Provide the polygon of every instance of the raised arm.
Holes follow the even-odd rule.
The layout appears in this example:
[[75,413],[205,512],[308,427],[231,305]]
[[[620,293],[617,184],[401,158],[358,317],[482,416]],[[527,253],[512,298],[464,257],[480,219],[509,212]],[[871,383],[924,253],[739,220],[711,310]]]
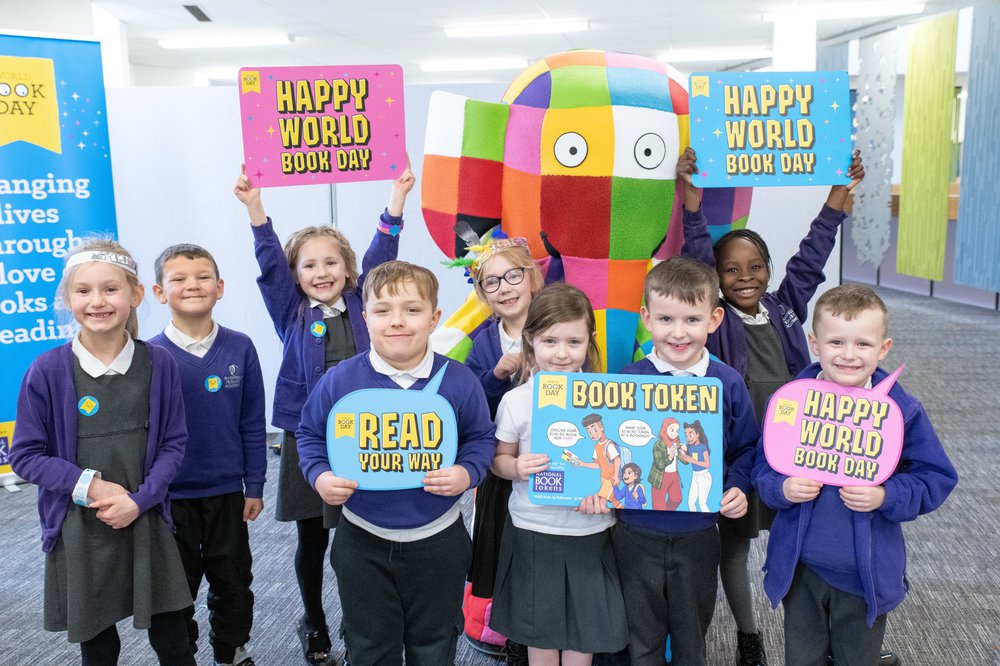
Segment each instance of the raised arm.
[[693,184],[693,177],[698,171],[695,151],[688,146],[679,158],[676,169],[678,186],[684,189],[684,207],[683,211],[684,241],[680,255],[695,259],[714,268],[715,264],[713,246],[701,205],[701,191]]
[[808,304],[819,285],[825,281],[824,268],[835,245],[840,225],[846,217],[844,210],[848,195],[864,178],[864,169],[861,161],[860,152],[856,150],[848,173],[851,183],[832,186],[826,203],[811,225],[807,234],[800,244],[798,252],[786,263],[785,276],[776,292],[779,300],[790,304],[799,319],[804,322],[808,315]]

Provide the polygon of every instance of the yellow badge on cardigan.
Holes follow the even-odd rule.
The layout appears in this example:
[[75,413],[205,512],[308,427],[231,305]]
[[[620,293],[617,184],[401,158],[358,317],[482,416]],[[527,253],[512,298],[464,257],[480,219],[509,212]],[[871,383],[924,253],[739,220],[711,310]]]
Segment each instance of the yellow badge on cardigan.
[[100,407],[99,402],[97,399],[91,396],[83,396],[78,403],[78,411],[85,416],[93,416],[98,412]]
[[326,323],[319,321],[312,324],[310,331],[313,336],[320,338],[324,336],[326,332],[327,328]]

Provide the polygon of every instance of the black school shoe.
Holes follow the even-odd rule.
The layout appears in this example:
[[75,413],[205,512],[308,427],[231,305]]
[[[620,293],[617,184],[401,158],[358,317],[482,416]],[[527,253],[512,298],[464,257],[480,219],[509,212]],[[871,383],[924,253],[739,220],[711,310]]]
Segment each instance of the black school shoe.
[[737,640],[739,656],[739,666],[767,666],[767,660],[760,632],[748,633],[737,631]]
[[[878,666],[900,666],[901,662],[900,657],[890,650],[884,649],[881,650]],[[833,657],[829,656],[827,662],[830,666],[834,665]]]
[[312,631],[308,629],[303,618],[297,622],[297,634],[301,642],[305,661],[312,666],[333,666],[333,659],[330,653],[331,645],[328,629],[325,627],[321,630]]
[[528,666],[528,658],[527,647],[521,644],[515,642],[508,639],[506,642],[503,650],[505,662],[509,666]]
[[901,662],[900,658],[890,650],[884,649],[880,652],[879,666],[898,666]]

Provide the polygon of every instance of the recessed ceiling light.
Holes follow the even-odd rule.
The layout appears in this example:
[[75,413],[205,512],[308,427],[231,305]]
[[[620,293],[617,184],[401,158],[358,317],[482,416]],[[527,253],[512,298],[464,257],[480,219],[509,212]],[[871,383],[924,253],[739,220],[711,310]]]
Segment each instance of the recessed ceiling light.
[[422,72],[448,72],[523,69],[529,65],[525,58],[487,58],[485,59],[470,59],[429,61],[419,64]]
[[158,41],[160,47],[166,49],[197,49],[230,48],[287,45],[291,43],[291,37],[286,34],[207,34],[196,37],[162,39]]
[[682,62],[749,61],[772,58],[772,50],[755,46],[730,46],[728,47],[704,47],[681,49],[675,49],[657,56],[658,61],[672,64]]
[[923,12],[925,7],[924,3],[883,3],[874,2],[864,5],[836,5],[805,8],[797,8],[763,13],[764,22],[774,22],[786,17],[806,17],[818,20],[847,19],[878,18],[919,14]]
[[526,22],[448,26],[443,29],[447,37],[455,38],[549,34],[589,31],[589,22],[584,20],[564,20],[560,21]]

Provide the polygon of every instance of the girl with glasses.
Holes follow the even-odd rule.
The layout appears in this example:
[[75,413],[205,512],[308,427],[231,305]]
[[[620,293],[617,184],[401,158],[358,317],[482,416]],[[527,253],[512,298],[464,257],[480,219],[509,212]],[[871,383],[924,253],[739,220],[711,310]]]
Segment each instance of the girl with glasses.
[[[485,391],[493,419],[502,396],[519,384],[519,371],[521,367],[521,336],[529,305],[544,283],[543,276],[529,253],[527,241],[523,238],[501,238],[486,247],[469,267],[478,297],[492,310],[492,322],[475,336],[466,364],[479,378]],[[471,594],[482,599],[491,599],[503,526],[507,520],[511,481],[499,478],[490,472],[476,492],[476,517],[473,532],[473,559],[469,578],[472,585]],[[526,664],[526,649],[520,645],[507,645],[515,664],[519,655],[523,655]]]

